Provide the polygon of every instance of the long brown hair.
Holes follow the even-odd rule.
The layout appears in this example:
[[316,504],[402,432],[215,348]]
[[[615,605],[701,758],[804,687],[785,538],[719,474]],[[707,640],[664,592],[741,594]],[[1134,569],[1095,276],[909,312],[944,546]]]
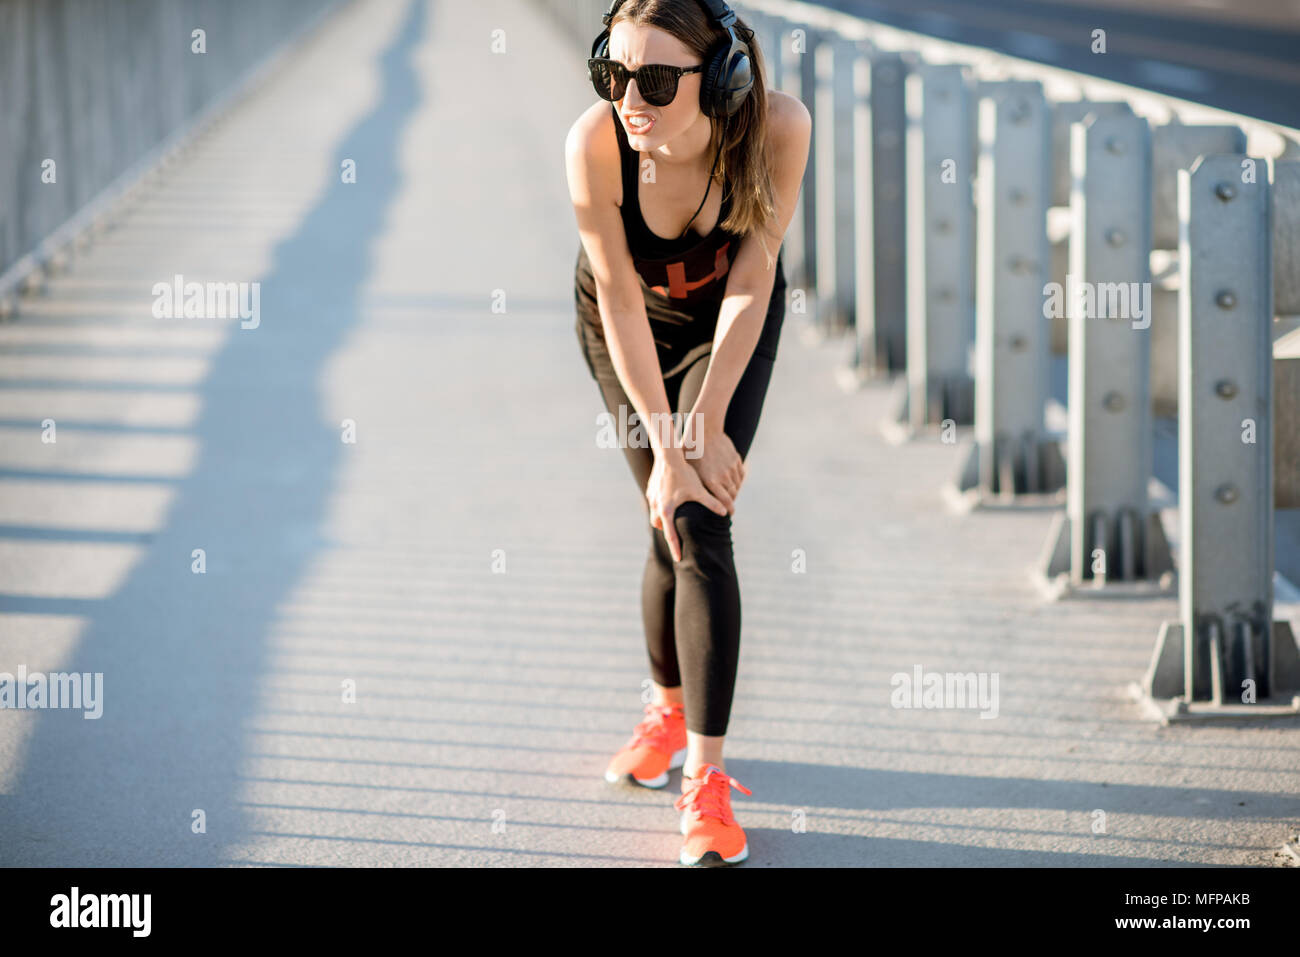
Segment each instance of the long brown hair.
[[[738,16],[733,28],[738,38],[746,42],[750,48],[753,85],[739,110],[725,121],[725,136],[715,178],[730,183],[732,202],[730,213],[721,225],[727,231],[743,236],[756,232],[775,216],[774,195],[767,144],[768,106],[765,62],[753,33]],[[625,20],[661,29],[677,38],[702,60],[726,38],[698,0],[624,0],[609,26]],[[723,134],[724,119],[715,117],[711,121],[713,130],[708,149],[710,153],[715,151]],[[759,240],[767,254],[770,266],[772,254],[763,234],[759,232]]]

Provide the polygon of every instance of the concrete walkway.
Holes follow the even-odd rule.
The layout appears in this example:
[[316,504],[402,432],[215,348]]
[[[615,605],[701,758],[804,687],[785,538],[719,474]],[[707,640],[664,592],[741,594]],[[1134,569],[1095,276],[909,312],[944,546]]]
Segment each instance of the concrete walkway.
[[[0,864],[676,866],[678,774],[663,792],[612,789],[600,775],[639,717],[646,664],[639,617],[639,579],[648,536],[623,454],[594,447],[599,399],[573,337],[572,270],[578,244],[562,166],[564,132],[590,100],[579,47],[523,0],[359,0],[327,24],[94,247],[0,335],[0,670],[103,672],[104,715],[93,722],[72,711],[0,711]],[[848,396],[833,383],[843,345],[806,346],[791,315],[734,525],[746,623],[727,767],[754,795],[734,797],[755,866],[1285,864],[1278,850],[1300,825],[1300,738],[1296,724],[1162,729],[1142,720],[1122,689],[1141,674],[1172,600],[1042,603],[1027,576],[1050,526],[1050,512],[946,514],[938,496],[960,453],[935,441],[890,447],[876,428],[889,402],[885,384]],[[891,708],[891,675],[924,670],[999,673],[999,714]],[[185,280],[261,283],[260,322],[151,318],[153,283]],[[57,443],[39,441],[44,419],[56,420]],[[356,160],[356,184],[339,182],[345,159]],[[490,52],[495,29],[505,30],[507,53]],[[806,553],[807,573],[790,571],[796,548]]]

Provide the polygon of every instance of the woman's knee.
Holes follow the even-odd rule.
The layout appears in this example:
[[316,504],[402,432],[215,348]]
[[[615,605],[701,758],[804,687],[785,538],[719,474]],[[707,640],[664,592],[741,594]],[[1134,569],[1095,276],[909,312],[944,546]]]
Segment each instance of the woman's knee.
[[680,504],[674,513],[674,523],[681,545],[681,552],[684,561],[693,556],[730,554],[732,545],[731,536],[731,516],[726,514],[719,515],[703,503],[692,500]]
[[[719,515],[701,503],[692,500],[679,505],[674,516],[674,526],[680,543],[682,563],[695,564],[725,565],[730,562],[732,550],[730,515]],[[652,540],[651,559],[670,572],[678,563],[674,561],[662,530],[648,525]]]

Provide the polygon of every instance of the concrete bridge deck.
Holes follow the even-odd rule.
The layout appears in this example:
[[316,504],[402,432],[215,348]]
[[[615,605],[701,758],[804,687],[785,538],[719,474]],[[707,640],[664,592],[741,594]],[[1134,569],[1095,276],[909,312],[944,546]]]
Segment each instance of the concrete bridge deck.
[[[576,46],[534,5],[517,1],[365,0],[344,8],[163,178],[0,335],[0,670],[103,672],[103,717],[86,721],[78,711],[0,711],[0,863],[8,865],[251,865],[675,866],[677,772],[665,792],[616,790],[601,779],[606,762],[639,718],[645,666],[638,584],[647,542],[635,488],[621,453],[593,444],[600,401],[573,337],[572,268],[578,242],[563,172],[563,133],[591,99]],[[807,345],[791,315],[734,524],[746,622],[727,768],[754,792],[732,805],[750,837],[750,866],[1280,865],[1300,823],[1298,723],[1163,728],[1144,720],[1122,690],[1145,669],[1160,621],[1177,616],[1175,600],[1042,602],[1027,576],[1051,525],[1050,511],[947,513],[938,494],[960,452],[937,441],[890,446],[877,428],[890,399],[885,383],[848,395],[834,383],[842,345]],[[891,675],[924,671],[998,673],[998,713],[891,708]],[[152,317],[154,283],[260,281],[260,322]],[[507,53],[490,53],[492,30],[506,30]],[[356,160],[356,183],[340,183],[340,163]],[[40,441],[44,419],[56,420],[57,442]],[[790,571],[794,550],[806,553],[807,573]],[[506,313],[492,312],[494,290],[505,290]]]

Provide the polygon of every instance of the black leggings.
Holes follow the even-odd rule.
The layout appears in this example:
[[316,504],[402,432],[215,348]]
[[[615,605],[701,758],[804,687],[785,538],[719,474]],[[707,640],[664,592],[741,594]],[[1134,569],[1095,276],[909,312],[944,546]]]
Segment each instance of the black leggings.
[[[665,688],[682,686],[687,729],[706,736],[725,736],[732,706],[739,656],[741,617],[739,586],[733,558],[730,515],[718,515],[702,503],[691,500],[678,506],[673,520],[681,546],[682,561],[674,562],[661,530],[647,524],[652,539],[641,585],[643,618],[652,679]],[[733,394],[722,427],[744,460],[754,439],[774,363],[776,342],[784,314],[784,296],[778,297],[769,311],[763,334]],[[630,426],[637,419],[632,404],[619,381],[603,341],[580,326],[584,350],[610,414],[618,421],[620,404],[626,408]],[[710,357],[707,353],[664,381],[670,409],[689,415],[701,388]],[[625,447],[625,455],[644,496],[654,464],[652,448]]]

